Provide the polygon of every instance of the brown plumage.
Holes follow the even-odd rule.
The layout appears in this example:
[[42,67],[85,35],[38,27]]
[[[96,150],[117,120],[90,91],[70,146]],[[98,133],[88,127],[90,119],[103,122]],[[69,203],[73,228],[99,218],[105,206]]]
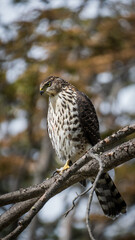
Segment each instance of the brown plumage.
[[[58,156],[62,161],[67,161],[63,169],[66,169],[72,164],[76,161],[89,149],[97,143],[100,139],[99,124],[95,109],[90,99],[83,93],[78,90],[73,86],[66,81],[58,77],[52,76],[42,82],[40,86],[40,92],[42,95],[45,91],[49,95],[49,99],[48,118],[47,116],[48,124],[48,132],[53,146]],[[97,184],[96,190],[95,190],[101,206],[105,214],[110,217],[114,217],[121,213],[126,212],[126,204],[118,191],[110,177],[107,173],[103,173],[100,178]]]

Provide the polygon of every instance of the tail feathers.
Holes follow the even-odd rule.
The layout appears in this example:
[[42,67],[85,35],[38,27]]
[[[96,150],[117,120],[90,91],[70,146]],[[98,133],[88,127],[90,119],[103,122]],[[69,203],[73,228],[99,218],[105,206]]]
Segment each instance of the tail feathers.
[[96,189],[95,191],[98,198],[100,204],[105,215],[110,216],[108,217],[114,218],[120,214],[121,213],[125,213],[126,211],[126,204],[122,197],[118,191],[111,178],[108,173],[103,173],[100,178],[97,184]]

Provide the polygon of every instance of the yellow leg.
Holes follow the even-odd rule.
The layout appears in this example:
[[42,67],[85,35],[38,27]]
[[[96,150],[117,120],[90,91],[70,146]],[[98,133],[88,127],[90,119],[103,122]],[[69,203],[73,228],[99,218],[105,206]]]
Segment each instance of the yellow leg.
[[65,164],[62,168],[56,170],[56,172],[58,172],[61,176],[62,174],[62,173],[70,167],[69,164],[70,161],[68,159]]
[[69,168],[70,167],[69,164],[69,160],[67,160],[63,168],[63,171]]

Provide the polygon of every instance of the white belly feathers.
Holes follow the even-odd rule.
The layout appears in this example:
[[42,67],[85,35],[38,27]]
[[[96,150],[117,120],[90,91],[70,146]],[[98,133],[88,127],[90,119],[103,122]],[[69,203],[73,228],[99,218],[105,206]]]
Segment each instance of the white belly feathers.
[[91,146],[85,138],[80,124],[77,106],[76,101],[76,93],[72,91],[72,95],[64,92],[60,92],[59,94],[54,97],[50,97],[49,99],[48,118],[47,116],[48,124],[48,131],[53,147],[55,150],[59,158],[63,161],[72,160],[70,161],[74,162],[80,158],[85,152]]

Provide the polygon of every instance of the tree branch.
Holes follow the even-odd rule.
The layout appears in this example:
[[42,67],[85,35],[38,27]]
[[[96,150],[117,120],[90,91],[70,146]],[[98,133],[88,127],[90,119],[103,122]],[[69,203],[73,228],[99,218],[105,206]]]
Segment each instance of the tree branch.
[[[19,202],[40,196],[47,190],[49,186],[59,178],[59,174],[55,176],[46,180],[40,184],[24,189],[20,189],[20,190],[5,194],[1,196],[0,197],[0,206],[1,206],[13,203]],[[109,136],[95,145],[92,149],[92,151],[96,153],[104,152],[108,149],[113,147],[110,146],[115,144],[119,145],[120,141],[124,139],[126,137],[134,133],[135,133],[135,124],[124,127],[115,133],[110,136]],[[110,167],[110,170],[111,169],[117,166],[126,161],[126,159],[123,159],[123,161],[117,164],[116,162],[115,162],[114,166]],[[109,169],[108,167],[106,168],[106,164],[108,163],[105,163],[105,166],[106,170],[108,171]],[[78,180],[79,182],[78,178],[72,183],[76,183]],[[69,181],[66,186],[66,187],[70,186]],[[132,158],[130,155],[127,161]],[[113,164],[113,158],[111,161],[111,164]],[[76,164],[77,164],[79,160],[75,163]],[[86,156],[85,154],[84,158]],[[116,163],[117,165],[115,166]]]
[[9,225],[14,222],[20,217],[28,211],[29,211],[29,210],[34,204],[38,199],[39,198],[32,198],[34,199],[27,200],[23,202],[17,203],[15,204],[0,216],[1,220],[0,225],[0,231]]
[[81,197],[85,195],[87,192],[88,194],[88,190],[89,192],[92,187],[91,185],[90,187],[81,193],[80,194],[76,193],[78,195],[73,199],[72,203],[72,207],[71,205],[70,209],[67,210],[64,214],[64,215],[66,218],[68,214],[75,208],[76,204],[75,202]]
[[[98,162],[91,158],[90,155],[94,153],[98,153],[101,160],[103,164],[104,171],[107,171],[135,157],[135,138],[132,139],[124,143],[121,143],[121,140],[127,136],[135,132],[135,125],[131,125],[120,130],[116,133],[99,142],[98,144],[93,147],[80,159],[69,168],[62,176],[56,175],[40,184],[26,189],[21,189],[17,191],[0,196],[0,207],[8,204],[17,203],[4,213],[4,214],[0,216],[0,229],[2,229],[9,225],[12,222],[16,220],[25,213],[28,212],[24,217],[19,223],[18,227],[11,233],[2,239],[12,239],[19,235],[28,225],[33,218],[44,205],[48,200],[58,193],[62,191],[68,187],[86,178],[96,176],[98,172],[99,166]],[[116,148],[113,146],[117,144]]]

